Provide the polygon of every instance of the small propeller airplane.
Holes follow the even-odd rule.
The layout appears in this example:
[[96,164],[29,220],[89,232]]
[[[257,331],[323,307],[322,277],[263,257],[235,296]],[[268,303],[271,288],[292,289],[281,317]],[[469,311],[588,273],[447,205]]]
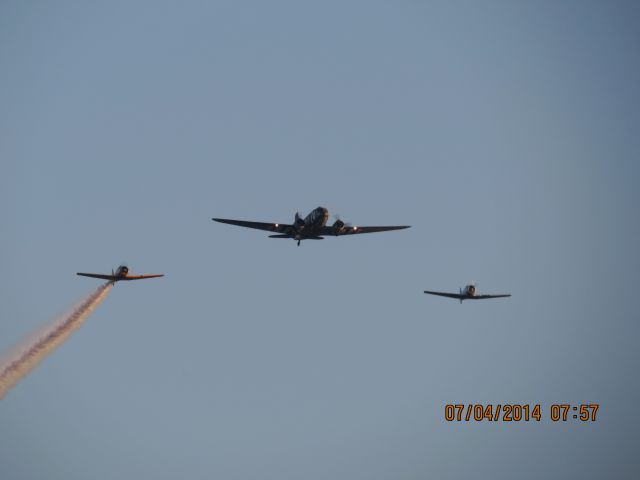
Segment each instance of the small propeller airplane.
[[292,224],[269,223],[216,218],[212,218],[214,221],[243,227],[275,232],[270,238],[285,238],[294,239],[300,247],[301,240],[321,240],[326,236],[338,236],[389,231],[409,228],[411,226],[373,226],[365,227],[353,226],[336,217],[336,221],[330,226],[326,225],[329,218],[329,214],[327,209],[323,207],[317,207],[303,219],[297,211]]
[[111,275],[107,274],[103,274],[85,273],[78,272],[77,275],[81,276],[107,280],[111,283],[113,283],[124,280],[128,281],[131,280],[139,280],[143,279],[152,278],[163,277],[164,274],[131,275],[129,275],[129,268],[124,265],[120,265],[115,271],[115,273],[112,269]]
[[490,295],[484,294],[481,295],[477,293],[476,287],[474,283],[471,283],[462,288],[459,289],[459,293],[453,293],[430,291],[424,291],[424,293],[434,295],[452,298],[459,299],[460,303],[464,300],[474,300],[496,298],[511,297],[511,294],[494,294]]

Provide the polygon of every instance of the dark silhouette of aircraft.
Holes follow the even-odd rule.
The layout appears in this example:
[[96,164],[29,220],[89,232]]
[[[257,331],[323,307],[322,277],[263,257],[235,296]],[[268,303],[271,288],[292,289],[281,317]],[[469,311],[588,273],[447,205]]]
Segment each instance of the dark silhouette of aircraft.
[[490,295],[484,294],[482,295],[478,294],[475,285],[473,283],[459,289],[459,293],[453,293],[430,291],[424,291],[424,293],[434,295],[452,298],[461,300],[460,301],[461,304],[463,300],[474,300],[496,298],[510,297],[512,294],[494,294]]
[[329,216],[328,210],[323,207],[318,207],[303,219],[296,212],[293,224],[267,223],[217,218],[213,218],[214,221],[243,227],[275,232],[270,238],[287,238],[296,240],[299,247],[301,240],[321,240],[326,236],[337,236],[370,233],[404,229],[411,227],[409,226],[372,226],[366,227],[354,226],[347,224],[338,218],[331,226],[326,226]]
[[139,280],[143,279],[152,278],[163,277],[164,274],[131,275],[129,275],[129,268],[124,265],[120,265],[114,273],[113,269],[111,275],[107,274],[82,273],[78,272],[76,275],[107,280],[112,283],[124,280],[128,281],[131,280]]

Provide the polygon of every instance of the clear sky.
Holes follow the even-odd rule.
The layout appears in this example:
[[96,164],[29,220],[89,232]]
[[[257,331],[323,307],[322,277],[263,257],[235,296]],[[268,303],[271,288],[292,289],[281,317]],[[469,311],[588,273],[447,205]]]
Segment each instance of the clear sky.
[[[83,327],[10,392],[0,404],[0,479],[226,478],[235,479],[615,478],[638,478],[639,320],[638,316],[640,140],[640,9],[636,2],[219,1],[9,2],[0,5],[0,262],[0,351],[64,311],[99,285],[75,271],[106,272],[126,261],[134,273],[166,273],[166,278],[116,286]],[[213,223],[212,216],[284,223],[320,205],[359,225],[412,224],[410,230],[296,243],[266,238],[266,233]],[[541,423],[450,423],[443,421],[446,403],[542,403]],[[512,292],[511,299],[463,303],[422,294],[424,289],[453,291],[474,279],[482,292]],[[597,423],[550,422],[550,403],[601,403]]]

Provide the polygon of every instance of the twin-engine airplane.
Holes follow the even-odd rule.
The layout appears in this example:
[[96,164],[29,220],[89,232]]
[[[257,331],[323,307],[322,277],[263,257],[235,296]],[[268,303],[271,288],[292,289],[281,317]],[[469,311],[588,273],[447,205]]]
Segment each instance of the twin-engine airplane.
[[139,280],[143,279],[152,278],[163,277],[164,274],[131,275],[129,275],[129,268],[124,265],[120,265],[114,273],[113,269],[111,275],[107,274],[82,273],[78,272],[76,275],[107,280],[112,283],[124,280],[128,281],[131,280]]
[[352,226],[338,219],[330,226],[325,225],[330,217],[327,209],[323,207],[318,207],[303,219],[296,212],[293,224],[268,223],[216,218],[211,219],[217,222],[273,232],[277,232],[269,238],[289,238],[297,241],[299,247],[301,240],[321,240],[326,236],[337,236],[379,232],[409,228],[411,226],[372,226],[366,227]]
[[461,304],[463,300],[470,300],[486,299],[495,298],[510,297],[512,294],[500,294],[486,295],[488,294],[479,295],[474,284],[470,284],[466,286],[465,285],[464,289],[460,288],[459,293],[451,293],[431,291],[424,291],[424,293],[434,295],[458,299],[459,299]]

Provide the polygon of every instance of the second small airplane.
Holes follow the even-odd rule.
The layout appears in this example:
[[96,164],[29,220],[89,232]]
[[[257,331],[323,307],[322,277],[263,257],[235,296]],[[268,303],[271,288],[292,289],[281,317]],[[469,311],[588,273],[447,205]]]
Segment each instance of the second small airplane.
[[111,275],[107,274],[84,273],[78,272],[77,275],[82,276],[100,279],[107,280],[113,283],[124,280],[128,281],[133,280],[139,280],[143,279],[152,278],[163,277],[164,274],[131,275],[129,275],[129,268],[124,265],[120,265],[115,272],[112,269]]
[[424,291],[424,293],[434,295],[457,299],[462,303],[463,300],[473,300],[484,299],[497,298],[510,297],[512,294],[494,294],[490,295],[484,294],[477,294],[476,288],[474,284],[470,284],[461,289],[460,287],[459,293],[438,292],[434,291]]
[[323,207],[318,207],[303,219],[297,212],[295,215],[293,224],[268,223],[239,220],[216,218],[211,219],[217,222],[273,232],[277,233],[269,236],[272,238],[288,238],[296,240],[299,247],[301,241],[306,239],[315,240],[321,240],[326,236],[335,236],[359,234],[379,232],[403,229],[409,228],[411,226],[370,226],[366,227],[352,226],[347,224],[338,218],[330,227],[326,225],[329,218],[329,214],[327,209]]

